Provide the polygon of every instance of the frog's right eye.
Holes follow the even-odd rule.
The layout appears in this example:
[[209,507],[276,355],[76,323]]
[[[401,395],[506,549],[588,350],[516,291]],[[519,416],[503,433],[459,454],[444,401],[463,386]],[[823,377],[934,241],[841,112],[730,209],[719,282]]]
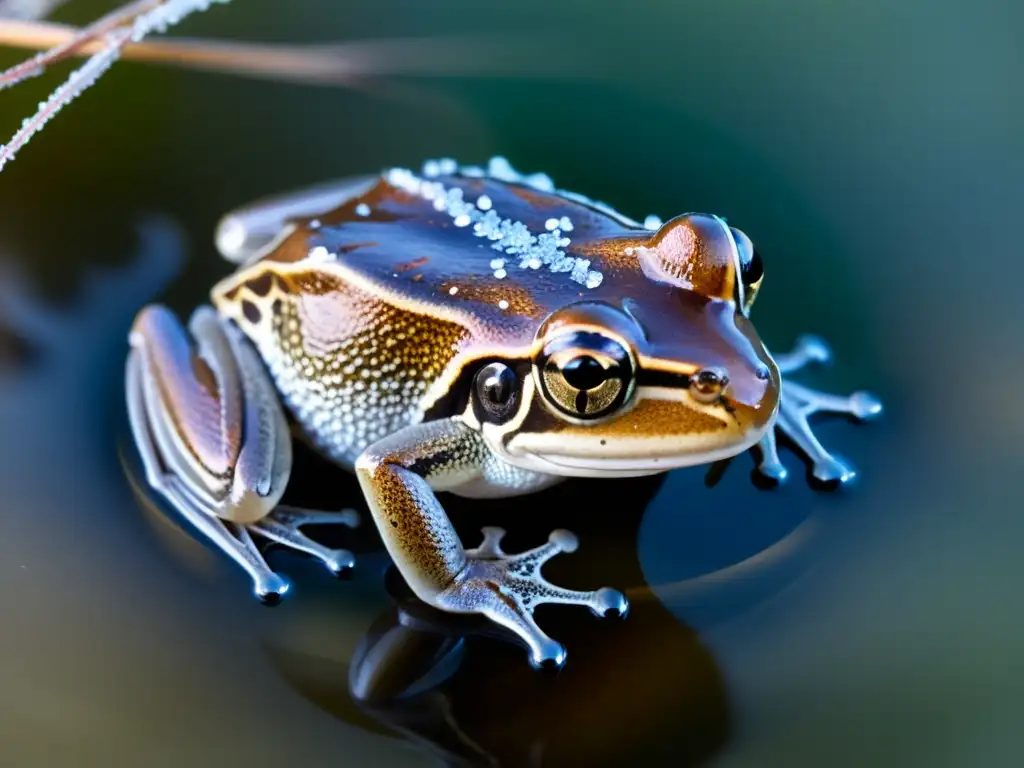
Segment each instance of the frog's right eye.
[[753,303],[764,276],[764,268],[762,259],[748,236],[743,232],[735,228],[729,228],[737,247],[740,265],[740,276],[744,289],[744,296],[743,305],[745,312],[749,310]]
[[634,390],[634,367],[629,353],[619,341],[595,332],[576,331],[558,336],[546,344],[536,364],[537,376],[543,398],[555,410],[574,419],[590,421],[603,417],[617,410],[628,400]]

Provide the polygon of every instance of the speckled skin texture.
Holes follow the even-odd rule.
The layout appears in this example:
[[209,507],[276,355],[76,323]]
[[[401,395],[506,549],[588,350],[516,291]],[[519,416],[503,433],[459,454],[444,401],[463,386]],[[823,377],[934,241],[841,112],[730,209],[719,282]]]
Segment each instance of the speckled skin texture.
[[258,348],[286,404],[317,447],[349,469],[366,446],[422,419],[421,405],[430,385],[439,379],[469,333],[462,326],[389,304],[331,274],[314,268],[276,273],[258,266],[248,280],[216,301],[221,314],[232,318]]
[[488,451],[478,433],[452,420],[440,420],[413,426],[377,443],[360,458],[357,464],[357,475],[388,551],[419,597],[431,602],[450,584],[466,564],[461,543],[434,494],[434,490],[458,485],[478,475]]

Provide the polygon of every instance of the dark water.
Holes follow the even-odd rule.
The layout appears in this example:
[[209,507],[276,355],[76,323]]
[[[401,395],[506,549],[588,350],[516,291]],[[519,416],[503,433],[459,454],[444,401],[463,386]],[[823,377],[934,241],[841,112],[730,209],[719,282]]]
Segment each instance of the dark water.
[[[1004,766],[1021,762],[1024,683],[1022,460],[1024,350],[1019,291],[1024,275],[1018,220],[1024,197],[1021,11],[1013,3],[607,2],[353,2],[249,0],[196,17],[180,33],[284,42],[512,31],[528,41],[520,76],[434,78],[360,90],[302,88],[123,63],[47,128],[0,177],[0,254],[6,269],[0,311],[0,566],[6,587],[0,643],[0,759],[10,765],[145,765],[428,764],[433,760],[496,761],[504,765],[647,764],[747,766]],[[390,572],[370,525],[337,539],[360,555],[354,579],[336,582],[303,559],[282,553],[270,559],[296,582],[292,598],[272,610],[252,602],[244,575],[175,525],[135,486],[137,465],[126,440],[121,381],[127,327],[137,307],[157,297],[186,313],[226,269],[212,251],[212,229],[223,211],[259,196],[328,178],[447,155],[478,163],[495,153],[637,215],[713,209],[752,235],[768,264],[755,316],[761,335],[777,350],[808,330],[831,340],[837,362],[801,380],[842,392],[869,387],[887,403],[883,421],[857,427],[840,420],[822,426],[823,441],[859,467],[860,483],[835,495],[808,490],[796,455],[784,453],[793,481],[775,492],[753,487],[748,457],[738,457],[715,481],[701,468],[644,480],[569,482],[535,498],[480,504],[450,500],[453,518],[468,545],[483,524],[505,526],[511,551],[538,545],[555,526],[579,532],[582,547],[545,568],[551,580],[582,589],[607,584],[627,589],[634,607],[626,621],[599,621],[580,609],[538,610],[539,623],[569,647],[568,665],[556,678],[534,674],[520,648],[423,609]],[[358,501],[354,479],[302,454],[289,493],[293,501],[341,506]],[[2,93],[5,130],[12,130],[53,85],[53,78]],[[82,22],[112,5],[80,0],[61,17]],[[540,77],[545,61],[564,78]]]

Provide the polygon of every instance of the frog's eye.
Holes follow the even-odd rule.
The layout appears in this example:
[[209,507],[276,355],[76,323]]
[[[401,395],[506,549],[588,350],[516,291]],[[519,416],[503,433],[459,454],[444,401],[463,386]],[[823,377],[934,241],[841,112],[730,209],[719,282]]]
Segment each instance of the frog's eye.
[[474,389],[476,400],[486,419],[491,422],[504,423],[515,411],[518,394],[518,380],[514,371],[509,367],[499,362],[494,362],[483,367],[476,375],[474,382]]
[[741,280],[744,287],[744,309],[748,310],[753,303],[764,276],[764,269],[761,257],[748,236],[740,230],[734,228],[730,228],[737,247],[739,258]]
[[618,341],[596,332],[572,332],[555,338],[547,344],[537,362],[538,377],[542,394],[547,402],[558,411],[574,418],[584,420],[598,419],[618,409],[627,401],[633,390],[634,367],[627,349]]

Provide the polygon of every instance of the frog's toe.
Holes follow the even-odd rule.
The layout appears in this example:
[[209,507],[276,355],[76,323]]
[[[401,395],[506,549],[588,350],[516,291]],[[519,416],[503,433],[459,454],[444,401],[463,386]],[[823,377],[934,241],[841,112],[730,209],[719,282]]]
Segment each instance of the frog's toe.
[[779,458],[775,431],[773,427],[765,435],[758,444],[760,455],[756,470],[760,479],[769,486],[779,486],[788,479],[788,471]]
[[299,510],[294,508],[280,506],[261,520],[248,526],[249,530],[276,544],[311,556],[321,561],[334,576],[342,576],[355,567],[355,559],[354,554],[345,549],[330,549],[308,537],[299,529],[305,524],[339,523],[352,526],[358,523],[358,514],[353,510],[344,510],[340,512],[323,512]]
[[550,638],[546,637],[536,648],[531,649],[530,658],[531,665],[538,669],[551,668],[559,669],[564,665],[567,655],[565,647],[560,643]]
[[499,528],[485,528],[483,541],[479,547],[466,551],[467,564],[453,585],[442,593],[437,602],[442,609],[482,614],[515,633],[530,648],[530,661],[536,667],[549,665],[561,666],[567,653],[562,645],[545,634],[534,621],[533,612],[537,606],[545,603],[586,606],[597,616],[626,615],[629,603],[621,592],[607,587],[592,591],[579,591],[564,589],[548,582],[540,573],[543,564],[559,553],[576,551],[578,538],[567,530],[553,530],[546,544],[519,554],[506,554],[499,545],[505,532]]
[[598,590],[594,593],[594,599],[591,609],[596,615],[607,618],[616,617],[622,618],[628,613],[629,605],[625,595],[618,590],[606,587]]
[[290,589],[290,583],[285,577],[273,572],[267,572],[254,580],[254,594],[263,605],[272,606],[279,604],[287,594]]
[[332,574],[337,577],[344,575],[355,568],[355,558],[353,553],[348,550],[342,549],[329,550],[330,556],[324,562],[325,565]]
[[274,509],[274,517],[292,527],[297,528],[307,525],[341,525],[351,528],[357,528],[360,523],[360,516],[357,510],[351,508],[347,508],[337,511],[330,511],[308,510],[284,505],[280,505]]
[[815,482],[824,486],[835,486],[850,483],[856,476],[856,470],[832,456],[828,455],[813,463],[811,473]]
[[859,391],[851,395],[849,399],[850,414],[859,420],[868,420],[876,418],[882,414],[883,410],[883,405],[879,398],[867,391]]
[[819,336],[811,334],[804,334],[797,339],[796,346],[794,353],[799,355],[808,363],[816,363],[823,364],[831,361],[833,353],[830,346],[825,339]]
[[786,374],[792,373],[812,364],[824,364],[830,362],[832,358],[832,350],[826,341],[820,337],[806,333],[798,338],[793,349],[787,353],[775,356],[776,363],[781,373]]

